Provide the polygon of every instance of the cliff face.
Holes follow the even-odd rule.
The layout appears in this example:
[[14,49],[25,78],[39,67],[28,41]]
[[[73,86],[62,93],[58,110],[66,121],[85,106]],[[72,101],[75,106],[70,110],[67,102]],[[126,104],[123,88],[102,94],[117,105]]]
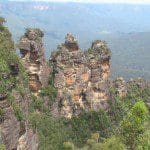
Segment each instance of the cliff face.
[[[42,39],[44,35],[42,31],[38,29],[28,29],[24,35],[20,40],[19,47],[21,54],[21,60],[15,53],[14,44],[11,39],[11,35],[7,29],[0,23],[0,145],[4,144],[7,150],[37,150],[39,142],[38,135],[30,128],[29,119],[29,110],[32,103],[31,92],[37,100],[37,107],[32,111],[40,114],[45,113],[44,110],[38,109],[40,107],[44,108],[46,106],[46,113],[53,113],[54,116],[62,116],[68,118],[79,115],[83,110],[87,111],[92,110],[97,111],[100,109],[109,110],[108,100],[113,100],[114,96],[125,97],[133,86],[139,87],[142,92],[146,86],[142,80],[132,81],[126,83],[123,78],[117,78],[114,82],[109,81],[110,71],[110,65],[111,53],[105,42],[98,40],[93,42],[91,47],[86,51],[82,51],[79,47],[77,40],[72,34],[66,34],[65,43],[58,46],[57,50],[52,53],[50,60],[51,67],[49,67],[45,59]],[[41,97],[42,89],[46,87],[46,96]],[[50,83],[49,77],[51,77],[54,85],[49,85]],[[115,94],[110,92],[110,88],[114,88]],[[52,104],[52,110],[50,109]]]
[[101,108],[106,110],[108,106],[107,104],[108,94],[109,96],[108,89],[108,79],[110,72],[110,51],[105,42],[97,41],[93,42],[91,47],[88,51],[82,52],[79,48],[76,38],[71,35],[72,34],[67,34],[66,38],[65,43],[59,46],[56,52],[53,52],[52,56],[50,61],[53,67],[53,71],[55,74],[55,78],[54,80],[55,86],[58,90],[57,102],[57,106],[60,114],[69,118],[73,115],[78,115],[82,109],[88,110],[90,109],[97,110]]
[[[28,116],[28,112],[27,111],[29,107],[29,102],[30,104],[31,100],[30,98],[26,96],[22,97],[19,92],[17,92],[14,90],[12,94],[14,95],[14,100],[16,105],[12,106],[6,101],[9,101],[9,99],[3,100],[0,104],[3,109],[3,110],[5,113],[3,116],[3,120],[1,120],[1,135],[3,143],[5,146],[7,150],[13,150],[17,149],[18,150],[22,150],[29,149],[36,150],[38,146],[38,137],[29,127],[28,120],[18,120],[17,116],[16,118],[17,113],[15,109],[19,109],[16,107],[20,107],[20,113],[25,116],[27,117]],[[26,94],[28,95],[27,92]],[[15,107],[17,108],[14,108]]]
[[24,35],[21,39],[19,45],[20,52],[22,55],[22,61],[25,68],[26,69],[29,76],[29,86],[31,91],[36,93],[37,92],[43,87],[48,85],[48,78],[50,73],[50,69],[47,64],[45,58],[44,53],[44,49],[42,39],[43,35],[44,36],[43,32],[38,29],[28,29]]
[[[28,88],[27,77],[25,73],[25,71],[18,57],[15,53],[14,44],[11,38],[11,35],[7,28],[3,26],[4,21],[1,17],[0,19],[0,140],[0,147],[2,143],[3,145],[4,143],[6,149],[9,150],[23,149],[22,146],[26,147],[28,149],[33,149],[33,150],[37,149],[38,141],[37,135],[33,133],[33,131],[29,128],[28,119],[28,113],[29,107],[31,100],[30,96],[30,92]],[[24,143],[21,143],[21,141],[22,137],[26,137],[24,139]]]

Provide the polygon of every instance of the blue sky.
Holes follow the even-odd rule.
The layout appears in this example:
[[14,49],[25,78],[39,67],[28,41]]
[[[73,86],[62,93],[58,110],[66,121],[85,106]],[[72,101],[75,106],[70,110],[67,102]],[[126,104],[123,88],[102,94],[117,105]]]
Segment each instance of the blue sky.
[[11,1],[39,1],[54,2],[84,2],[89,3],[87,2],[92,3],[122,3],[137,4],[145,4],[150,3],[150,0],[8,0]]

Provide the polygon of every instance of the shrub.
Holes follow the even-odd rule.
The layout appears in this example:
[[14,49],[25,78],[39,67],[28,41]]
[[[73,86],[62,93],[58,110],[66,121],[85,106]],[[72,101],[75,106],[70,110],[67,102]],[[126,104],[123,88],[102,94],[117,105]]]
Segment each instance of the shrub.
[[6,150],[6,149],[4,144],[0,144],[0,150]]
[[51,106],[54,102],[57,96],[57,90],[54,86],[50,85],[49,86],[42,88],[41,92],[40,93],[41,96],[48,96],[49,98],[49,106]]
[[14,103],[13,104],[13,109],[16,117],[18,121],[22,121],[24,118],[23,112],[22,111],[19,105],[18,105]]
[[120,138],[113,136],[107,139],[102,143],[96,146],[100,146],[99,147],[99,149],[97,149],[96,148],[95,146],[95,149],[92,150],[97,150],[101,149],[99,150],[126,150],[125,145],[121,142]]
[[38,112],[33,112],[35,113],[30,114],[29,118],[31,126],[35,129],[33,130],[38,132],[40,142],[39,147],[40,150],[59,150],[63,149],[63,144],[66,140],[67,142],[67,131],[62,122],[62,121],[55,118],[55,119],[49,114],[42,113]]
[[134,105],[129,113],[126,118],[122,121],[121,126],[121,134],[125,144],[132,150],[134,150],[136,146],[136,144],[140,135],[142,135],[144,132],[144,122],[146,121],[148,113],[148,111],[146,107],[144,102],[140,101],[136,103],[134,104],[136,105]]
[[64,142],[63,145],[63,149],[66,150],[75,150],[74,144],[70,142]]
[[107,137],[111,134],[111,121],[106,112],[101,110],[97,112],[93,111],[89,112],[84,112],[77,117],[74,117],[70,120],[66,120],[66,122],[64,122],[70,131],[70,137],[75,144],[80,147],[83,146],[90,137],[92,133],[96,133],[95,132],[100,134],[102,138]]

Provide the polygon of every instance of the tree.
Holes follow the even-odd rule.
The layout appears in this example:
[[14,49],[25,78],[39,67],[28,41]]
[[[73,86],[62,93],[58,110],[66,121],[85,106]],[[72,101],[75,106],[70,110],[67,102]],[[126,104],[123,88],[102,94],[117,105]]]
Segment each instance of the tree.
[[111,122],[110,118],[105,111],[101,110],[97,111],[99,112],[92,111],[86,112],[81,113],[79,116],[75,116],[71,118],[73,119],[68,120],[67,119],[65,123],[67,127],[68,125],[68,129],[70,129],[70,136],[74,144],[80,147],[83,146],[90,137],[92,133],[96,133],[95,132],[100,134],[102,138],[104,138],[108,137],[111,133]]
[[3,17],[0,17],[0,25],[4,25],[2,24],[6,22],[6,21]]
[[138,146],[137,144],[136,150],[149,150],[150,148],[150,123],[148,120],[148,123],[147,121],[145,125],[144,125],[146,129],[144,133],[139,137]]
[[102,143],[99,145],[99,149],[94,148],[96,149],[94,150],[100,150],[98,149],[103,150],[125,150],[126,149],[125,146],[121,141],[119,137],[113,136],[109,138],[108,138]]
[[55,118],[55,120],[50,114],[46,114],[39,112],[35,112],[31,114],[30,115],[30,122],[32,126],[37,132],[39,136],[40,143],[39,144],[39,149],[42,150],[59,150],[63,149],[63,144],[66,140],[67,142],[67,133],[66,129],[61,121],[61,120]]
[[140,135],[144,133],[144,124],[147,119],[148,114],[148,110],[147,109],[144,102],[142,101],[138,101],[140,102],[136,102],[127,116],[122,122],[121,125],[121,135],[125,144],[130,148],[128,149],[135,150],[136,145],[140,136]]
[[75,150],[74,144],[70,142],[64,142],[63,145],[63,149],[66,150]]

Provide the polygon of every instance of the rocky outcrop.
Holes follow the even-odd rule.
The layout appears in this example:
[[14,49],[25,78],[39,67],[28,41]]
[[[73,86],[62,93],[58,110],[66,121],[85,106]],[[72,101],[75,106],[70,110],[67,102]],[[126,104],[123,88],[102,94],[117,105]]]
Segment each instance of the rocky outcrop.
[[36,93],[37,92],[44,86],[47,86],[50,72],[50,69],[47,64],[45,58],[44,53],[44,49],[43,45],[42,38],[44,35],[42,31],[38,29],[27,29],[26,33],[25,34],[21,39],[19,45],[20,52],[22,55],[22,61],[26,69],[29,76],[29,86],[31,91]]
[[[58,107],[57,107],[60,114],[69,118],[73,115],[78,115],[82,109],[89,110],[89,109],[98,110],[99,108],[106,109],[108,108],[107,101],[109,93],[107,87],[109,82],[107,82],[110,72],[110,51],[105,42],[97,41],[93,42],[91,48],[87,51],[84,52],[80,50],[79,45],[78,47],[77,39],[70,34],[67,34],[65,41],[66,42],[58,47],[57,51],[53,52],[50,61],[53,67],[53,71],[55,74],[55,78],[54,80],[55,86],[58,90],[57,103]],[[56,109],[56,103],[55,106]]]
[[[38,136],[30,127],[28,119],[29,115],[29,107],[31,103],[31,99],[30,90],[34,95],[35,97],[42,98],[39,96],[43,95],[42,100],[44,107],[47,109],[51,108],[50,100],[55,99],[53,106],[52,107],[53,115],[67,117],[65,118],[70,118],[74,115],[76,116],[80,114],[82,110],[88,111],[91,110],[97,111],[100,109],[108,110],[108,100],[113,100],[117,95],[123,98],[127,95],[131,87],[131,92],[138,87],[141,93],[147,86],[146,84],[142,79],[132,80],[126,83],[121,77],[112,82],[108,80],[110,75],[110,60],[111,56],[110,51],[105,42],[98,40],[93,42],[91,47],[86,51],[82,51],[79,47],[77,39],[71,34],[66,34],[65,43],[58,46],[57,50],[52,53],[50,61],[51,69],[47,64],[45,59],[42,39],[44,35],[42,31],[38,29],[28,29],[24,35],[20,40],[19,47],[21,54],[22,65],[17,57],[9,57],[9,63],[3,56],[0,60],[3,66],[0,69],[0,120],[0,144],[4,144],[7,150],[37,150],[39,142]],[[24,83],[25,77],[23,67],[25,68],[29,78],[29,86],[28,82]],[[47,86],[50,92],[46,90],[46,94],[42,94],[40,92],[41,88]],[[48,83],[50,74],[53,82],[51,86],[49,82]],[[4,43],[1,51],[9,45]],[[8,47],[4,52],[10,53],[10,48]],[[149,98],[146,105],[150,108]],[[57,93],[57,99],[54,98]],[[40,114],[42,110],[38,110]],[[110,92],[111,87],[113,92]],[[56,87],[57,91],[54,91]],[[50,95],[55,93],[55,95]]]
[[[17,150],[17,148],[20,144],[20,139],[23,135],[24,136],[26,137],[25,142],[24,144],[25,148],[24,150],[30,150],[30,148],[33,150],[37,150],[38,140],[37,134],[32,132],[29,125],[28,121],[27,117],[28,119],[29,112],[28,112],[31,101],[30,92],[27,83],[29,83],[25,81],[26,75],[25,75],[23,67],[18,57],[16,56],[14,47],[10,32],[7,30],[3,30],[0,34],[0,42],[1,40],[0,47],[1,54],[0,57],[0,62],[2,67],[0,67],[0,121],[0,144],[4,144],[6,149],[7,150]],[[33,147],[32,149],[32,145],[36,145]],[[22,149],[19,150],[23,150],[23,147]]]
[[116,88],[117,92],[116,94],[121,97],[125,97],[127,94],[127,86],[125,80],[121,77],[117,78],[114,82],[114,87]]
[[[0,101],[1,116],[0,117],[0,125],[1,137],[4,144],[7,150],[13,150],[17,149],[18,143],[20,138],[25,135],[27,136],[26,144],[25,146],[28,147],[32,146],[31,145],[31,143],[27,141],[32,141],[34,137],[35,141],[33,142],[38,143],[38,138],[36,134],[32,132],[32,134],[25,134],[28,133],[29,127],[28,120],[25,120],[19,117],[23,117],[23,115],[25,119],[28,115],[29,103],[30,105],[31,99],[29,95],[29,91],[25,91],[25,94],[23,95],[18,91],[16,91],[15,86],[16,86],[14,83],[14,86],[9,87],[9,92],[11,89],[11,96],[10,94],[8,95],[8,90],[6,93],[7,96],[2,96],[1,100]],[[35,150],[38,148],[36,146],[36,149],[32,149]],[[20,85],[21,83],[23,81],[20,81]],[[22,150],[24,149],[19,149]],[[36,140],[35,138],[36,136]]]
[[[0,107],[3,111],[3,116],[2,116],[0,121],[1,135],[3,142],[7,150],[13,150],[17,149],[18,145],[22,145],[19,142],[21,137],[24,136],[26,137],[25,141],[24,146],[30,150],[30,148],[33,144],[30,142],[33,141],[34,145],[35,145],[33,150],[37,150],[38,146],[38,138],[35,132],[34,134],[30,128],[29,130],[29,127],[28,120],[21,119],[19,115],[23,115],[25,119],[28,115],[28,111],[30,102],[31,102],[31,97],[30,99],[29,93],[25,93],[25,95],[23,96],[17,91],[13,89],[12,90],[13,99],[13,103],[12,106],[9,102],[10,100],[10,96],[8,99],[7,97],[4,99],[0,101]],[[18,150],[27,150],[25,149],[21,149],[21,148]],[[22,114],[17,114],[20,113],[21,113]],[[30,135],[29,133],[30,130]],[[18,119],[17,117],[18,115]],[[19,111],[20,109],[20,112]]]

